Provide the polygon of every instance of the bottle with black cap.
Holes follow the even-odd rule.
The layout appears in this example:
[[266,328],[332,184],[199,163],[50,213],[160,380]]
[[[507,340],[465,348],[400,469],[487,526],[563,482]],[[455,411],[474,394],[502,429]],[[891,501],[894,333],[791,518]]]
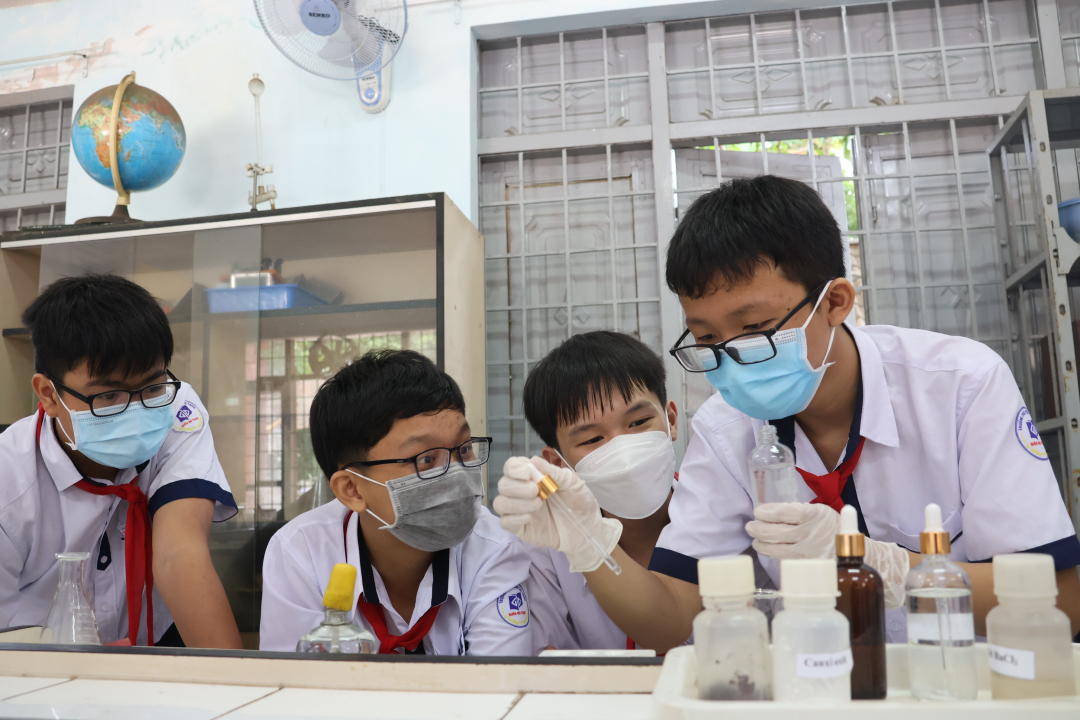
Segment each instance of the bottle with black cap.
[[840,533],[836,535],[837,570],[839,596],[835,607],[849,620],[853,667],[851,675],[851,699],[885,699],[887,692],[884,585],[881,577],[875,569],[864,563],[865,539],[858,529],[857,511],[853,506],[845,505],[840,514]]

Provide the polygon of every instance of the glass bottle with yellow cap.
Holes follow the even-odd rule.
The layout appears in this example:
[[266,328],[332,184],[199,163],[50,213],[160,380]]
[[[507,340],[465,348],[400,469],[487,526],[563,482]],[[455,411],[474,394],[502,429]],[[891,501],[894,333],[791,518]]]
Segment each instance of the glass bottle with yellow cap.
[[324,620],[320,625],[303,636],[297,644],[297,652],[318,653],[374,654],[378,647],[375,637],[368,631],[360,627],[352,620],[356,570],[352,565],[341,563],[334,566],[324,597]]

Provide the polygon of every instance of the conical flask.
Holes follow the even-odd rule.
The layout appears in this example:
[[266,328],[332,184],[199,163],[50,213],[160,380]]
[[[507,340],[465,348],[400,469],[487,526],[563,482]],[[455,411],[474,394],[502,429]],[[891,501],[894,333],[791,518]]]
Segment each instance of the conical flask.
[[89,599],[84,581],[85,567],[90,553],[81,553],[60,553],[55,556],[59,560],[60,578],[54,599],[41,633],[41,642],[53,644],[101,645],[101,639],[92,606]]
[[311,502],[311,509],[315,509],[329,502],[335,498],[328,481],[320,477],[317,477],[310,492]]

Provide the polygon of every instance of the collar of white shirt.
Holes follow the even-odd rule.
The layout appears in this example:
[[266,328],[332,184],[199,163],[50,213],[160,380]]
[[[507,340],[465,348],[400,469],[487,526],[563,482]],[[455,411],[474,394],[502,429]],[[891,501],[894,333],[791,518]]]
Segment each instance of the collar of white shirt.
[[[392,606],[384,583],[377,569],[372,564],[371,568],[380,603],[384,609],[389,631],[396,635],[405,634],[432,606],[432,596],[434,572],[433,566],[429,566],[419,586],[411,618],[407,623]],[[360,557],[357,532],[358,532],[359,515],[355,512],[351,514],[345,534],[347,561],[360,569]],[[456,558],[457,548],[451,548],[448,573],[447,600],[454,599],[455,611],[462,607],[461,591]],[[357,607],[360,594],[363,592],[363,583],[358,581],[354,590],[353,608]]]
[[[83,478],[82,474],[77,469],[58,441],[54,427],[55,420],[46,415],[40,437],[39,450],[46,467],[58,491],[62,492],[70,487]],[[116,484],[123,484],[128,482],[137,474],[134,468],[119,471],[115,481]],[[95,478],[95,482],[109,482]]]
[[861,436],[873,442],[890,447],[899,447],[898,432],[889,390],[885,377],[882,357],[876,344],[858,328],[849,326],[845,323],[850,331],[859,352],[863,393],[860,432]]

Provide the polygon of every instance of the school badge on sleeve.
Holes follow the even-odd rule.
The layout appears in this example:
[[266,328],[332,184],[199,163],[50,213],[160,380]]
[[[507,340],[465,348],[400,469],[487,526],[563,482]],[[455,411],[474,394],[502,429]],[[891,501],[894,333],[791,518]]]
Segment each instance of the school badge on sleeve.
[[501,595],[497,601],[497,606],[500,617],[508,624],[520,628],[526,627],[529,622],[529,612],[527,598],[522,586],[518,585],[508,592]]
[[1021,445],[1034,457],[1041,460],[1049,460],[1045,447],[1037,430],[1035,423],[1026,407],[1021,407],[1014,422],[1016,436]]
[[174,419],[173,430],[179,432],[195,432],[202,428],[203,424],[203,419],[199,409],[193,402],[187,401],[177,410]]

